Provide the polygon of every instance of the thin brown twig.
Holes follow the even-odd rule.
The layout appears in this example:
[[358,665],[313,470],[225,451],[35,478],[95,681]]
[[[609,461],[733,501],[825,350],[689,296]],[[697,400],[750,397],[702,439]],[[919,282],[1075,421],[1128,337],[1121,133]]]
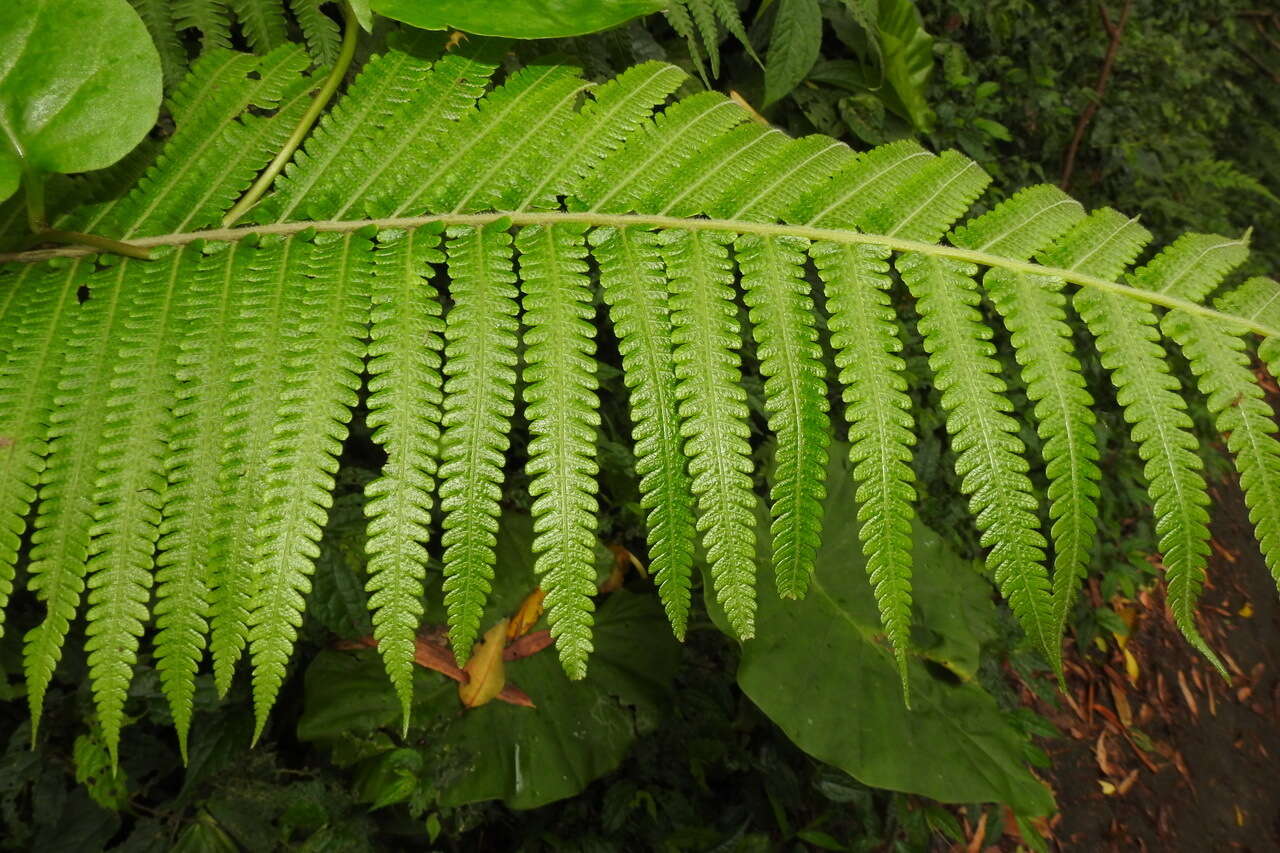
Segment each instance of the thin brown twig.
[[1074,169],[1077,154],[1089,124],[1099,108],[1110,78],[1120,44],[1132,7],[1132,0],[1125,0],[1118,23],[1113,23],[1105,6],[1100,4],[1099,8],[1104,27],[1109,37],[1109,42],[1100,73],[1094,88],[1095,95],[1082,112],[1078,120],[1073,137],[1065,155],[1062,173],[1059,186],[1065,191],[1069,186]]

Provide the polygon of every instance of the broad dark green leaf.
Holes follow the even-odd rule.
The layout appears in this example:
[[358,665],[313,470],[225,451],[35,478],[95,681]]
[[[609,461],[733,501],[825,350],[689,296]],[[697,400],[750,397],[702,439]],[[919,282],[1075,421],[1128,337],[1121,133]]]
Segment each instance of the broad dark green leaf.
[[155,123],[162,95],[162,74],[159,56],[144,24],[126,0],[23,0],[6,4],[0,14],[0,201],[15,193],[24,171],[69,173],[101,169],[119,160],[141,141]]
[[768,106],[783,97],[802,81],[818,59],[822,36],[822,19],[817,0],[780,0],[776,15],[766,60],[764,106]]
[[[637,736],[653,729],[672,700],[670,686],[680,659],[680,645],[671,637],[662,608],[655,595],[638,595],[622,590],[610,594],[598,610],[593,635],[594,650],[586,679],[570,682],[551,648],[506,664],[507,680],[525,690],[537,707],[532,709],[496,701],[466,712],[461,708],[456,682],[421,668],[415,672],[410,741],[424,743],[421,774],[439,787],[439,804],[446,807],[499,798],[513,808],[532,808],[577,794],[593,780],[617,767]],[[307,670],[304,712],[297,729],[300,739],[335,744],[383,729],[399,731],[401,707],[375,652],[322,652]],[[532,524],[527,514],[504,513],[498,537],[496,581],[482,625],[486,628],[510,613],[536,584],[531,562]],[[359,767],[372,797],[402,790],[400,776],[406,764],[383,749]],[[443,621],[443,610],[431,606],[426,619]],[[427,600],[440,601],[438,582]]]
[[[974,681],[981,644],[995,636],[996,617],[991,588],[975,566],[952,553],[933,532],[916,522],[914,540],[914,594],[917,615],[910,666],[911,708],[904,707],[898,671],[883,634],[858,542],[854,490],[842,447],[833,447],[828,472],[825,535],[810,593],[804,600],[783,602],[768,584],[759,585],[758,636],[744,645],[737,680],[746,694],[806,752],[843,770],[868,785],[924,795],[945,802],[1003,802],[1021,814],[1045,814],[1053,807],[1048,790],[1029,773],[1024,761],[1025,738],[1008,722],[992,696]],[[719,608],[708,601],[709,613],[723,631],[729,629]]]
[[424,29],[455,29],[474,34],[529,39],[565,37],[587,34],[610,28],[633,18],[661,11],[667,5],[665,0],[372,0],[372,9],[381,14]]

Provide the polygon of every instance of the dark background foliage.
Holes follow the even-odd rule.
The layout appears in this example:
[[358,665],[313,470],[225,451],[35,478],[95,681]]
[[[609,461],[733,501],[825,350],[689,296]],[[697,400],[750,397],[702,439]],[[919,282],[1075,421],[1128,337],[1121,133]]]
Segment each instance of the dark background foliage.
[[[144,659],[131,692],[120,774],[113,777],[95,733],[79,641],[70,642],[49,697],[41,741],[32,750],[20,680],[22,627],[36,619],[36,602],[19,594],[0,658],[0,850],[351,850],[417,847],[447,850],[924,850],[964,838],[960,814],[921,798],[872,789],[803,753],[740,692],[733,675],[740,651],[698,611],[682,655],[670,709],[641,734],[618,770],[593,783],[579,796],[524,812],[493,803],[438,807],[432,773],[391,767],[381,776],[360,776],[331,751],[297,738],[307,665],[333,641],[338,604],[313,606],[267,739],[248,751],[251,724],[244,684],[222,704],[204,684],[187,769],[181,767],[154,668]],[[979,161],[1006,195],[1029,183],[1062,183],[1084,203],[1139,213],[1161,243],[1188,229],[1233,234],[1254,227],[1253,272],[1277,275],[1280,264],[1280,19],[1242,0],[1114,0],[1109,4],[1015,0],[921,0],[916,5],[931,41],[932,69],[919,89],[928,113],[912,113],[887,94],[886,83],[837,85],[830,64],[866,57],[845,17],[856,4],[824,0],[825,26],[817,70],[763,110],[766,118],[794,133],[827,132],[859,148],[913,134],[935,149],[955,147]],[[1155,572],[1145,558],[1155,547],[1142,512],[1141,471],[1136,457],[1116,452],[1123,426],[1095,363],[1090,384],[1099,404],[1106,476],[1095,592],[1079,605],[1073,626],[1077,650],[1127,628],[1109,601],[1134,598]],[[922,438],[917,459],[924,518],[959,550],[974,552],[976,537],[955,489],[938,407],[917,342],[908,341]],[[693,64],[688,43],[659,17],[611,33],[555,44],[600,76],[643,57]],[[601,526],[604,540],[637,543],[641,517],[625,486],[631,462],[623,440],[611,441],[608,423],[626,423],[621,404],[608,405],[600,456],[609,493]],[[761,106],[765,84],[760,67],[733,36],[720,33],[720,77],[709,82]],[[1007,630],[984,650],[983,682],[1013,714],[1018,700],[1007,675],[1032,669]],[[740,4],[751,37],[764,57],[776,11],[754,1]],[[350,485],[377,463],[357,429],[344,459]],[[986,838],[990,844],[1016,830],[992,808]],[[517,449],[511,464],[510,504],[517,505],[524,490]],[[1052,727],[1025,711],[1021,719],[1033,732],[1052,736]],[[1114,64],[1100,95],[1099,78],[1109,52]],[[983,810],[973,806],[963,817],[971,831]],[[535,55],[544,46],[523,44],[521,56]],[[604,376],[606,389],[619,389],[618,377]],[[1214,456],[1210,473],[1225,471]]]

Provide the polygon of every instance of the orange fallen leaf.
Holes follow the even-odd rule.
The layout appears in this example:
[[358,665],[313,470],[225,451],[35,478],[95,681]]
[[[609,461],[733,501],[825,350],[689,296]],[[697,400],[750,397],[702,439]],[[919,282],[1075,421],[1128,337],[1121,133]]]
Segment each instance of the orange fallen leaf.
[[1116,793],[1121,796],[1126,795],[1132,788],[1139,776],[1139,770],[1134,768],[1120,783],[1116,789]]
[[506,634],[506,640],[510,642],[528,633],[537,622],[543,613],[543,604],[545,597],[545,593],[541,588],[537,588],[523,599],[509,623]]
[[550,646],[553,641],[549,631],[544,630],[525,635],[515,640],[506,647],[503,652],[503,660],[508,662],[528,657]]
[[1247,602],[1237,611],[1237,615],[1243,618],[1252,618],[1254,611],[1251,604]]
[[614,557],[614,563],[609,575],[598,587],[598,594],[605,595],[617,590],[621,587],[628,571],[634,568],[642,577],[649,577],[646,569],[642,562],[626,548],[620,545],[613,544],[608,546]]
[[463,671],[469,676],[468,681],[459,685],[459,697],[465,707],[471,708],[480,707],[498,696],[505,684],[505,668],[503,662],[503,652],[509,620],[505,618],[486,631],[482,642],[475,646],[471,657]]
[[1177,680],[1185,701],[1192,714],[1193,717],[1198,717],[1198,706],[1189,686],[1184,672],[1180,670],[1177,675]]

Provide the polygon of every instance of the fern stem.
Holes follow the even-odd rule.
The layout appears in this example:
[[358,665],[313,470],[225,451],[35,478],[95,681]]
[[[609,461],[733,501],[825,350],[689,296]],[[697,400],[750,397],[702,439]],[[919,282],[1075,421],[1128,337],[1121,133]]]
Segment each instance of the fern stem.
[[142,260],[149,260],[151,256],[149,249],[97,235],[51,228],[47,222],[44,191],[44,174],[33,169],[24,169],[24,180],[29,227],[38,242],[46,241],[80,245]]
[[[1056,277],[1077,286],[1119,295],[1127,298],[1212,319],[1264,337],[1280,337],[1280,328],[1165,293],[1131,286],[1073,270],[1009,258],[977,250],[842,229],[724,219],[584,212],[504,212],[472,214],[453,214],[349,220],[300,221],[176,233],[140,238],[132,244],[143,247],[183,245],[199,240],[218,241],[238,240],[253,235],[290,235],[311,230],[318,232],[353,232],[373,226],[377,229],[412,229],[436,222],[448,226],[482,226],[504,219],[516,226],[578,222],[600,227],[640,227],[775,236],[790,236],[845,245],[882,245],[899,252],[912,252],[1036,276]],[[63,249],[0,253],[0,263],[40,261],[55,257],[77,257],[94,253],[89,249],[74,247]]]
[[343,2],[344,33],[341,48],[337,60],[311,104],[280,151],[248,190],[220,221],[224,228],[232,225],[245,215],[262,197],[308,135],[317,120],[336,92],[353,60],[359,32],[359,26],[348,2]]

